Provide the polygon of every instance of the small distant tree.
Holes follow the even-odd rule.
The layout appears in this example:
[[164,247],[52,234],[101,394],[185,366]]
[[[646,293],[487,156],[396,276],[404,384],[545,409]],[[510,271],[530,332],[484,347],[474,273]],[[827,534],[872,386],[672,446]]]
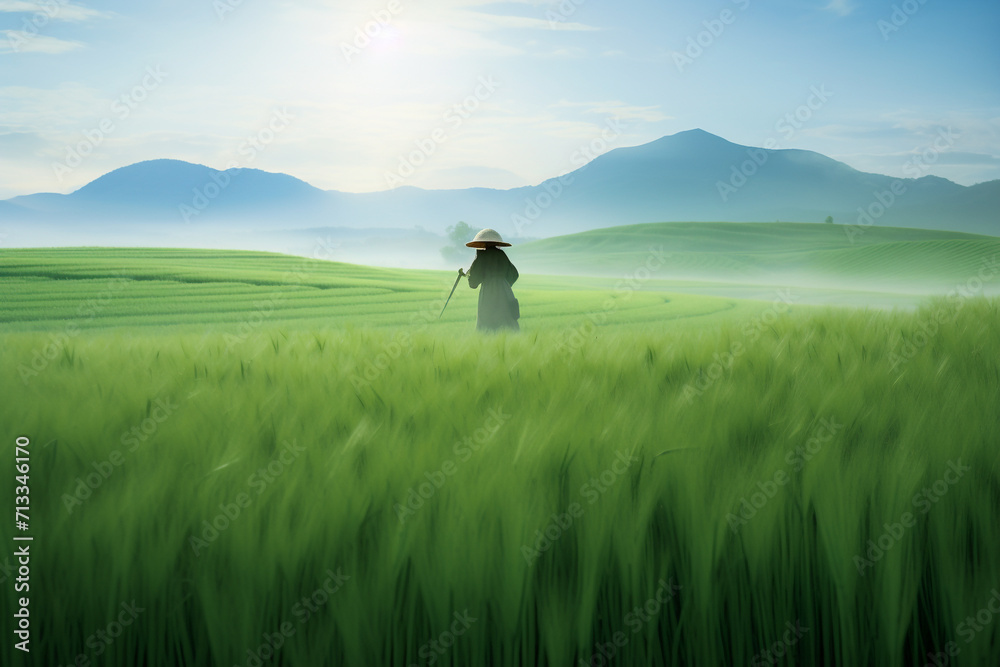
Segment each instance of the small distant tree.
[[447,262],[456,261],[460,262],[466,259],[471,251],[464,245],[474,237],[475,231],[472,227],[463,221],[460,221],[456,224],[446,228],[446,236],[450,244],[441,249],[442,255]]
[[833,224],[834,222],[834,218],[831,216],[827,216],[825,220],[825,223],[828,224]]

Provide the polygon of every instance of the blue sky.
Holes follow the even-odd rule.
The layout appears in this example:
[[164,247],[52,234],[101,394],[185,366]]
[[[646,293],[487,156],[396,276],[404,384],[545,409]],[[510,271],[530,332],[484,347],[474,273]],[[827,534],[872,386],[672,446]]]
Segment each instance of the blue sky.
[[503,188],[536,183],[574,168],[580,154],[639,144],[698,126],[737,143],[817,150],[866,171],[900,175],[922,153],[921,171],[968,184],[1000,178],[1000,5],[995,0],[817,1],[715,0],[708,1],[588,0],[485,2],[478,0],[360,0],[352,2],[236,0],[113,2],[0,0],[0,198],[42,191],[69,192],[112,169],[150,158],[176,158],[220,168],[236,166],[286,172],[322,188],[361,192],[402,184],[432,188],[482,186]]

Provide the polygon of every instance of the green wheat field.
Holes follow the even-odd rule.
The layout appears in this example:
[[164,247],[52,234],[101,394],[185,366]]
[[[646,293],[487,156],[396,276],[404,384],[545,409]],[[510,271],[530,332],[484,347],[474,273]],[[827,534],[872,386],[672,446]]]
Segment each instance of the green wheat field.
[[[0,646],[2,665],[485,666],[710,665],[1000,665],[1000,310],[996,239],[909,230],[870,229],[862,242],[843,244],[844,229],[739,226],[740,233],[773,235],[755,250],[709,255],[681,227],[635,229],[635,242],[611,249],[597,232],[571,238],[561,256],[547,240],[510,250],[523,275],[515,287],[523,312],[519,334],[475,335],[476,293],[461,285],[439,321],[455,273],[374,268],[259,252],[128,249],[7,250],[0,253],[0,414],[9,466],[0,477],[5,507],[15,507],[14,439],[30,438],[31,654],[15,650],[16,635],[6,628]],[[0,563],[6,609],[17,608],[15,558]],[[727,276],[731,289],[682,271],[705,266]],[[581,276],[587,246],[604,258],[594,276]],[[882,307],[857,307],[858,290],[879,295]],[[13,545],[14,521],[0,521],[0,540]],[[808,280],[794,280],[792,268],[820,267]]]

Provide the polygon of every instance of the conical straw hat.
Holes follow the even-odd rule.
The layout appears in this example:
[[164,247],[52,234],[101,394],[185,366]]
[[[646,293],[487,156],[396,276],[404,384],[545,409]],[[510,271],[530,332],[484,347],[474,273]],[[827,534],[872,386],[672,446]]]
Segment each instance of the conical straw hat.
[[499,233],[492,229],[487,228],[480,231],[471,242],[465,244],[469,247],[478,248],[484,248],[490,245],[505,247],[511,246],[511,244],[503,241]]

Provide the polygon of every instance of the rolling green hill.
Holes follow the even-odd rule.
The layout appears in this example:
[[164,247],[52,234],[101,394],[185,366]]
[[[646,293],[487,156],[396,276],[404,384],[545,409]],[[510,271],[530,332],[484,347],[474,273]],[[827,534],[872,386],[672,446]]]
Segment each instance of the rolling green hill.
[[[961,233],[881,227],[866,228],[850,239],[840,225],[781,223],[660,223],[611,228],[534,242],[507,249],[522,275],[515,289],[522,306],[522,325],[530,329],[570,326],[597,320],[610,324],[670,322],[672,326],[702,326],[711,313],[752,314],[784,290],[793,289],[795,304],[911,305],[929,294],[942,293],[986,276],[974,291],[988,295],[1000,292],[1000,239]],[[477,296],[462,280],[441,321],[436,319],[454,282],[455,273],[370,267],[263,252],[175,249],[59,248],[7,250],[0,255],[0,285],[6,298],[0,304],[0,331],[32,331],[63,326],[90,328],[131,326],[260,328],[266,324],[293,323],[300,327],[427,325],[465,330],[475,319]]]
[[767,282],[799,282],[931,291],[948,289],[975,276],[982,267],[993,267],[1000,254],[1000,238],[955,232],[873,226],[865,227],[824,224],[786,223],[653,223],[610,228],[536,241],[511,249],[510,254],[517,265],[530,272],[596,275],[616,275],[643,265],[655,247],[669,254],[667,264],[656,273],[658,277],[676,279]]
[[[0,255],[0,288],[5,296],[0,306],[0,331],[36,331],[50,329],[124,327],[191,328],[243,332],[275,326],[314,330],[331,327],[430,326],[461,332],[474,327],[478,296],[463,279],[440,321],[438,317],[457,275],[447,272],[376,268],[262,252],[165,249],[68,248],[11,250]],[[586,278],[522,275],[515,288],[522,310],[522,328],[533,329],[576,327],[592,320],[610,324],[667,323],[693,326],[715,313],[751,315],[763,309],[759,301],[722,297],[665,293],[661,282],[641,279],[629,285],[615,278]],[[774,300],[776,294],[761,297]]]

